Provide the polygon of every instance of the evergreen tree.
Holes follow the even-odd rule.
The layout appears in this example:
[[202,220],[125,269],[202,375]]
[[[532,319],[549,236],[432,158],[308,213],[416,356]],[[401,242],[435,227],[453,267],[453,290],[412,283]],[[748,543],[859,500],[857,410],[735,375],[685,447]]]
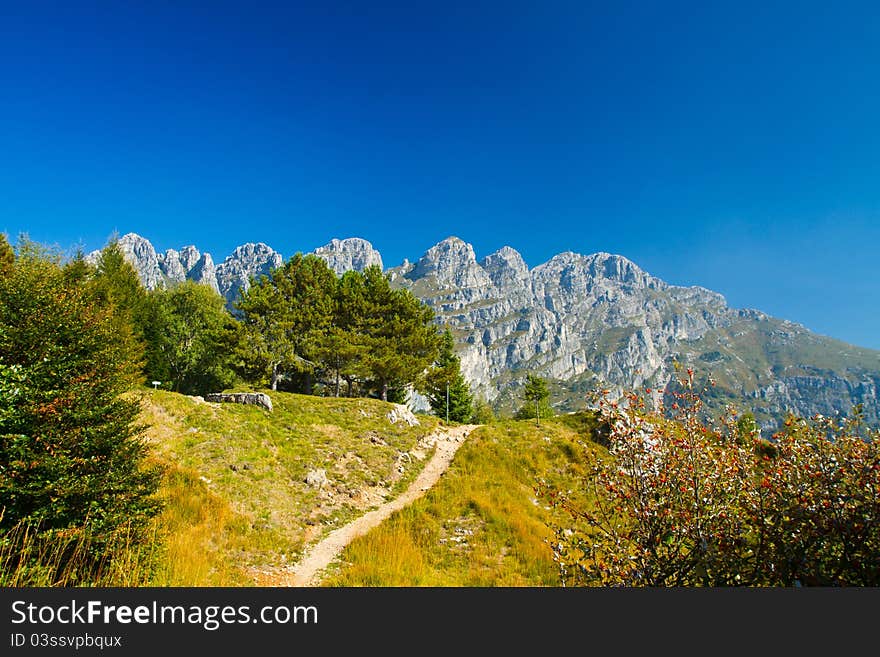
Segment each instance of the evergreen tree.
[[448,328],[442,334],[439,350],[439,354],[432,371],[427,376],[426,395],[433,411],[439,417],[458,422],[466,422],[470,420],[473,412],[473,397],[467,382],[460,370],[460,358],[454,354],[454,339],[451,332]]
[[[115,316],[129,324],[131,331],[139,341],[143,339],[143,323],[147,302],[147,294],[134,267],[126,259],[116,239],[109,242],[100,253],[94,274],[94,283],[97,296],[100,300],[116,309]],[[81,266],[76,266],[75,261],[69,265],[71,271],[82,270]]]
[[331,375],[331,384],[337,397],[341,395],[341,383],[343,379],[347,384],[347,395],[351,397],[354,381],[365,376],[365,362],[368,346],[366,338],[369,324],[369,313],[367,307],[364,275],[356,271],[348,271],[343,274],[335,288],[333,299],[333,308],[331,325],[318,345],[317,355],[323,366]]
[[334,290],[336,286],[336,276],[323,259],[312,254],[304,255],[297,253],[280,268],[254,282],[248,291],[243,294],[236,307],[242,312],[244,325],[243,350],[246,370],[256,370],[269,377],[271,388],[275,390],[283,375],[288,372],[298,372],[306,374],[305,392],[310,392],[310,380],[322,342],[331,326]]
[[78,250],[74,256],[63,265],[63,274],[66,283],[70,285],[84,284],[93,279],[96,269],[86,261],[82,251]]
[[239,370],[243,377],[249,380],[255,380],[267,375],[272,390],[276,390],[286,366],[294,361],[295,355],[294,344],[290,335],[290,323],[287,315],[282,312],[282,301],[280,293],[268,277],[262,276],[243,292],[236,306],[243,313],[241,342],[239,347],[240,359]]
[[5,234],[0,233],[0,276],[10,271],[15,261],[15,253]]
[[5,388],[0,404],[0,529],[6,530],[22,522],[36,527],[41,536],[62,531],[66,536],[89,533],[88,555],[94,567],[112,551],[115,539],[123,529],[129,545],[145,539],[142,531],[158,507],[153,495],[158,486],[158,473],[145,467],[146,446],[141,439],[138,402],[124,395],[136,381],[139,373],[126,339],[118,334],[121,324],[113,306],[108,306],[91,285],[68,281],[58,262],[30,244],[21,245],[15,263],[0,278],[0,388]]
[[758,424],[754,416],[751,412],[746,412],[739,417],[737,424],[737,440],[743,443],[747,443],[759,437],[761,432]]
[[233,368],[233,351],[236,345],[238,326],[226,309],[224,299],[208,286],[190,281],[186,281],[167,289],[158,289],[150,292],[144,330],[147,346],[147,375],[152,379],[170,383],[173,390],[187,394],[204,394],[218,391],[230,386],[236,380]]
[[439,334],[433,322],[433,310],[406,290],[392,290],[388,277],[384,275],[379,267],[374,265],[364,270],[366,316],[363,321],[366,338],[367,351],[364,365],[380,396],[386,402],[389,398],[389,390],[416,383],[437,357],[439,345]]
[[517,413],[515,418],[522,419],[535,418],[538,426],[540,417],[551,417],[553,414],[548,402],[550,394],[545,379],[528,373],[523,393],[524,403]]

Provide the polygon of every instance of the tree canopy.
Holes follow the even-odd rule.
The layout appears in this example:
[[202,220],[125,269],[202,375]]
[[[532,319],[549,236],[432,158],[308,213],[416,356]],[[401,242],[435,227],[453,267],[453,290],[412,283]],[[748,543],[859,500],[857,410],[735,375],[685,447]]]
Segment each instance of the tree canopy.
[[145,466],[146,447],[142,441],[138,402],[124,394],[140,380],[139,363],[130,350],[131,343],[119,330],[126,325],[124,315],[93,283],[66,276],[57,259],[26,242],[0,275],[0,385],[4,394],[0,398],[0,527],[7,529],[23,523],[40,532],[89,532],[90,563],[98,564],[120,531],[126,530],[126,540],[137,542],[148,518],[157,511],[155,497],[159,473]]
[[527,374],[523,392],[524,403],[516,414],[516,419],[524,419],[535,418],[538,425],[541,417],[551,417],[553,413],[548,401],[550,394],[545,380],[537,375]]
[[161,381],[175,391],[187,394],[203,394],[220,391],[234,383],[236,375],[233,366],[233,353],[239,334],[238,325],[225,308],[224,299],[208,286],[187,281],[165,289],[156,289],[149,294],[144,312],[143,329],[146,345],[146,373],[149,379]]
[[346,381],[349,395],[356,385],[361,393],[370,391],[385,400],[396,391],[418,384],[435,359],[440,341],[432,310],[406,290],[393,289],[379,267],[369,267],[363,272],[349,271],[340,278],[318,256],[297,254],[282,267],[254,282],[238,303],[244,326],[242,353],[245,377],[266,377],[274,390],[283,379],[304,375],[304,391],[309,393],[313,380],[323,377],[337,396],[341,391],[341,381]]
[[454,337],[447,327],[442,334],[438,357],[434,364],[434,368],[427,374],[426,396],[435,415],[456,422],[467,422],[471,420],[474,411],[473,398],[470,388],[460,369],[460,359],[454,352]]

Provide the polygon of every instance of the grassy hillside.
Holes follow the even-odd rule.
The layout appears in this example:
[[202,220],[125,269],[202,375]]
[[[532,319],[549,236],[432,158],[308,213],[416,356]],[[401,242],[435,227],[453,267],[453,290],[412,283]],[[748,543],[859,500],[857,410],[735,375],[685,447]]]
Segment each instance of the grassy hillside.
[[417,502],[392,516],[386,523],[349,545],[342,556],[342,564],[324,583],[331,586],[552,586],[560,583],[547,541],[551,536],[546,524],[553,512],[535,495],[533,487],[539,476],[564,490],[574,489],[573,499],[578,499],[575,481],[585,468],[585,455],[591,459],[600,449],[585,439],[585,425],[575,416],[564,416],[535,425],[533,421],[507,421],[482,427],[472,433],[439,483]]
[[387,416],[393,405],[376,400],[323,398],[272,392],[273,413],[256,406],[207,403],[196,398],[160,391],[143,391],[144,418],[155,458],[168,467],[162,493],[168,503],[156,530],[166,550],[155,585],[226,585],[259,584],[261,576],[298,559],[304,545],[399,493],[416,476],[428,454],[418,448],[418,440],[439,426],[437,418],[419,415],[420,427],[390,422]]
[[[419,439],[439,427],[437,418],[419,415],[420,426],[393,424],[386,418],[393,405],[374,400],[323,398],[271,392],[274,411],[236,404],[212,404],[178,394],[151,390],[143,392],[144,417],[155,458],[168,467],[162,491],[168,505],[157,523],[157,543],[165,547],[152,585],[261,585],[279,569],[298,560],[304,546],[404,490],[430,455],[418,447]],[[533,492],[540,476],[567,490],[585,468],[584,455],[599,449],[587,440],[580,416],[562,416],[535,426],[533,421],[511,421],[480,427],[460,448],[448,472],[426,496],[350,546],[326,583],[335,586],[394,586],[401,585],[484,586],[556,585],[559,579],[546,540],[551,537],[546,525],[553,512]],[[306,483],[308,473],[324,469],[328,482],[322,486]]]

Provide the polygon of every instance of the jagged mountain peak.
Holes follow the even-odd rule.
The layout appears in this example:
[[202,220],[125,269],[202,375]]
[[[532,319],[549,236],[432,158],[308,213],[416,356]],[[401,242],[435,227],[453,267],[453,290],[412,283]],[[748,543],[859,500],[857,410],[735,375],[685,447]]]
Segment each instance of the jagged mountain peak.
[[533,276],[538,280],[557,279],[580,279],[592,285],[615,284],[630,285],[643,288],[664,289],[669,286],[663,281],[650,275],[624,256],[605,252],[598,252],[586,255],[568,251],[556,255],[533,270]]
[[216,269],[216,274],[219,291],[227,299],[227,303],[231,305],[236,301],[242,291],[249,289],[251,279],[258,276],[270,274],[273,269],[280,267],[283,263],[283,256],[263,242],[248,242],[235,248]]
[[509,246],[504,246],[495,252],[485,257],[480,263],[482,267],[489,275],[496,286],[501,287],[508,287],[529,277],[529,269],[519,252]]
[[[675,383],[674,363],[687,363],[719,380],[714,392],[716,405],[729,402],[753,411],[766,428],[789,411],[799,415],[846,413],[858,402],[864,405],[866,422],[880,424],[880,352],[862,349],[816,335],[800,325],[771,317],[754,309],[731,309],[722,295],[700,286],[672,286],[644,271],[625,256],[601,251],[587,255],[567,251],[530,270],[517,250],[506,245],[478,262],[472,245],[453,235],[429,248],[414,265],[407,260],[387,271],[395,286],[407,287],[435,309],[437,322],[456,328],[463,371],[475,390],[508,410],[517,404],[518,384],[527,372],[539,374],[570,388],[570,395],[559,400],[562,411],[583,407],[582,391],[600,382],[617,390],[644,385],[662,389]],[[263,242],[249,242],[236,248],[220,265],[191,245],[157,254],[150,241],[133,232],[118,238],[121,249],[149,289],[186,279],[209,283],[233,304],[252,279],[284,264],[282,255]],[[337,272],[381,263],[380,255],[365,238],[334,239],[315,251]],[[86,257],[95,261],[99,251]]]
[[179,256],[181,263],[186,271],[191,270],[202,257],[198,249],[193,245],[188,245],[181,248]]
[[491,285],[492,281],[488,274],[477,262],[473,246],[458,237],[450,236],[428,249],[408,274],[406,278],[415,279],[434,277],[439,285],[467,288]]
[[238,259],[254,254],[279,255],[273,248],[262,242],[247,242],[237,247],[233,251],[225,260]]
[[492,266],[497,263],[504,263],[518,269],[522,267],[528,268],[521,254],[511,246],[505,245],[493,253],[483,258],[481,265],[487,268]]
[[[131,232],[115,239],[124,257],[133,266],[142,282],[147,289],[154,289],[164,286],[164,279],[159,263],[159,257],[150,241],[135,233]],[[86,261],[94,264],[100,256],[100,250],[94,250],[85,257]]]
[[325,260],[338,275],[351,270],[362,271],[368,267],[374,265],[384,269],[381,255],[368,240],[357,237],[351,237],[343,239],[332,238],[329,243],[316,249],[314,253]]

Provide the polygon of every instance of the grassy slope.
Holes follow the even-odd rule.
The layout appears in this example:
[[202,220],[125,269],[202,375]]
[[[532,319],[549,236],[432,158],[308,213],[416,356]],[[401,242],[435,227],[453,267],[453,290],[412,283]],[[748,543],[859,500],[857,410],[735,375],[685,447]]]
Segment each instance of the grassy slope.
[[353,542],[342,555],[342,565],[324,584],[332,586],[557,586],[558,576],[547,541],[551,536],[547,523],[556,514],[534,495],[534,486],[539,476],[564,490],[575,489],[587,458],[593,458],[599,449],[578,432],[575,417],[563,417],[543,421],[539,429],[530,421],[507,421],[478,428],[458,451],[451,467],[435,487],[413,505],[393,515],[386,523]]
[[[421,438],[439,425],[437,418],[420,416],[421,427],[390,423],[386,416],[392,405],[375,400],[322,398],[271,392],[274,411],[236,404],[209,404],[175,393],[147,390],[143,394],[147,438],[157,460],[168,466],[162,493],[168,504],[158,523],[167,551],[155,585],[236,585],[257,583],[253,568],[270,569],[297,560],[304,545],[399,493],[420,470],[422,463],[400,454],[410,452]],[[321,488],[305,483],[308,471],[325,469],[329,484]]]

